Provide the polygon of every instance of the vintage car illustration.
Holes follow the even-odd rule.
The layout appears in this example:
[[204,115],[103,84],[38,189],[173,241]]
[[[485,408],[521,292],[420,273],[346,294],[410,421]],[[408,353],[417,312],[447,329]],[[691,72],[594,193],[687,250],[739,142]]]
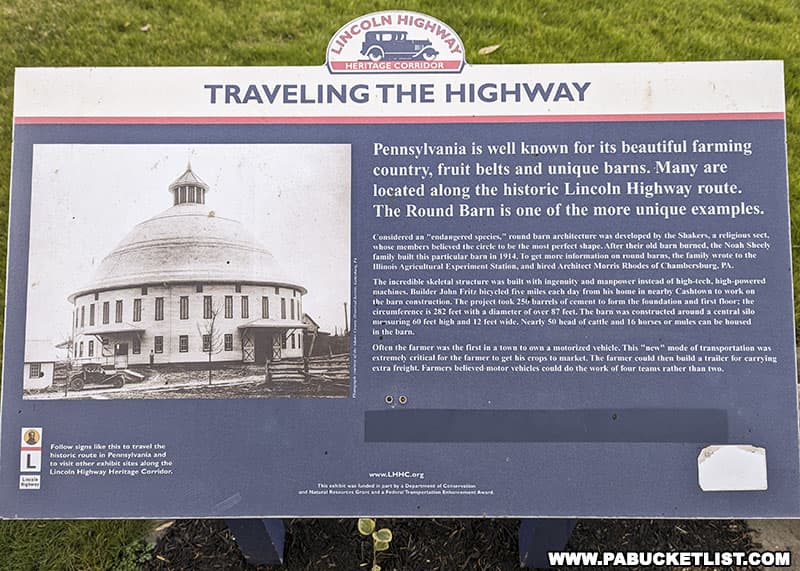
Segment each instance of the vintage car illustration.
[[439,53],[433,48],[431,40],[421,39],[409,39],[406,31],[372,31],[366,33],[364,41],[362,45],[361,54],[367,57],[372,61],[391,60],[419,60],[432,61]]

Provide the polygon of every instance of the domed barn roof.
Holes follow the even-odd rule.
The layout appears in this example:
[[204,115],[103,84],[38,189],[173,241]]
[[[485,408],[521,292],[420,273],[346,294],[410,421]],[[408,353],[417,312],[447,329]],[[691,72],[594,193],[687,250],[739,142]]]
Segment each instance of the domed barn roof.
[[[305,293],[305,289],[288,279],[270,252],[258,244],[240,222],[217,215],[203,203],[182,202],[137,225],[101,262],[91,282],[69,297],[70,301],[83,294],[95,291],[164,283],[261,283],[294,287]],[[181,176],[187,184],[198,184],[190,177],[185,173]],[[176,184],[182,184],[176,181],[169,188],[177,192]]]

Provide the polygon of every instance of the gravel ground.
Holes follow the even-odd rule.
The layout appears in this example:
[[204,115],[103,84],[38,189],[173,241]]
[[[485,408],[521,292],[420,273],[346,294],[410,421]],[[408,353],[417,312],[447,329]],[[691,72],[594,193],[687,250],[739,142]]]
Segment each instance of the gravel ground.
[[[281,567],[251,566],[246,563],[222,520],[181,520],[172,525],[156,546],[152,559],[145,569],[149,571],[184,570],[319,571],[329,569],[355,571],[368,568],[372,557],[370,540],[358,535],[355,519],[297,519],[288,521],[285,554],[286,565]],[[390,548],[380,556],[379,562],[384,571],[517,570],[517,519],[384,519],[378,521],[379,527],[389,527],[394,535]],[[758,548],[745,522],[738,520],[582,520],[574,530],[568,549],[580,551],[675,551],[746,551]]]

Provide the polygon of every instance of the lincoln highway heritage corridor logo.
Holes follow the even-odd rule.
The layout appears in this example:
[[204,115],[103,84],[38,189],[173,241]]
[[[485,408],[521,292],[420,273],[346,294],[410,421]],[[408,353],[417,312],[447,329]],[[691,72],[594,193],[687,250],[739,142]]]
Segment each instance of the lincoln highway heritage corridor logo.
[[443,72],[459,73],[464,65],[464,48],[459,36],[448,26],[439,20],[420,13],[405,11],[385,11],[369,14],[352,20],[337,31],[330,41],[327,50],[327,66],[332,73]]

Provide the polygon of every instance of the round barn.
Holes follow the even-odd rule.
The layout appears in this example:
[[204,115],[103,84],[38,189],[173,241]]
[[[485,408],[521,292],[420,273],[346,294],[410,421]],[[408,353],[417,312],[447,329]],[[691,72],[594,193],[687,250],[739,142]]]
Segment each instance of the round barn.
[[268,361],[303,356],[302,298],[307,289],[285,277],[270,252],[255,241],[239,221],[217,215],[205,205],[209,186],[188,167],[168,188],[172,196],[172,207],[137,225],[101,262],[91,282],[67,298],[74,305],[73,326],[73,358],[79,362],[97,362],[118,368],[147,364],[186,363],[232,362],[264,364]]

